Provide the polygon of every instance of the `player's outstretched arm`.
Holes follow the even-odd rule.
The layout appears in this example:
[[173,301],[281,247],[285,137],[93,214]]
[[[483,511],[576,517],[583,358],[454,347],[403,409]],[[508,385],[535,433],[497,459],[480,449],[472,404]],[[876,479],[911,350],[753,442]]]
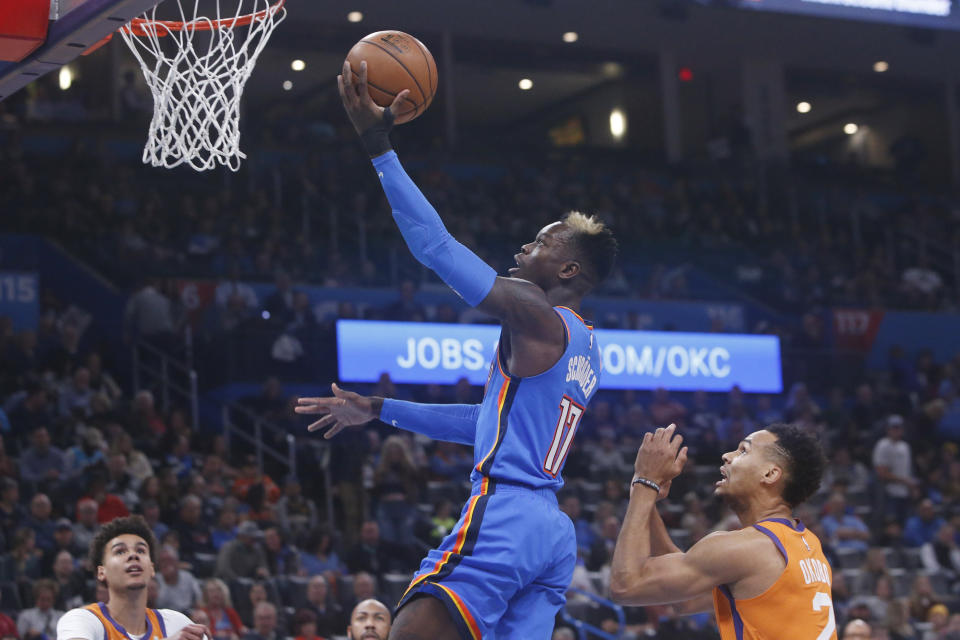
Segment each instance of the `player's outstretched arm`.
[[361,425],[375,419],[380,419],[396,427],[422,434],[437,440],[473,445],[480,405],[444,404],[422,404],[370,396],[362,396],[354,392],[345,391],[332,384],[333,397],[300,397],[295,412],[304,415],[322,415],[320,419],[308,426],[310,432],[328,428],[324,438],[331,438],[348,426]]
[[338,85],[344,106],[373,163],[392,208],[393,216],[411,252],[421,263],[430,268],[468,303],[506,322],[512,332],[532,336],[539,340],[559,344],[563,343],[562,327],[543,291],[535,285],[524,280],[497,277],[497,273],[474,253],[450,235],[437,212],[405,172],[392,148],[388,137],[393,120],[394,107],[399,105],[406,93],[401,91],[390,108],[381,108],[373,102],[368,93],[366,63],[362,63],[358,80],[354,81],[349,63],[345,61],[342,75],[338,76]]

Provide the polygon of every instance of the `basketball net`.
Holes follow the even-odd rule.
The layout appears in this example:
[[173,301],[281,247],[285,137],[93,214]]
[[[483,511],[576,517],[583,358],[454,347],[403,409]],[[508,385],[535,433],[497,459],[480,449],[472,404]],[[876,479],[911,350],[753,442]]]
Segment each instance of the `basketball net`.
[[[143,155],[143,163],[169,169],[185,164],[198,171],[212,170],[219,164],[237,172],[245,155],[240,149],[240,103],[244,88],[264,47],[278,24],[286,17],[285,0],[237,0],[236,13],[221,15],[220,5],[228,0],[216,0],[216,16],[199,16],[199,0],[177,0],[181,21],[157,20],[155,8],[120,29],[120,33],[139,63],[154,100],[154,111]],[[192,13],[187,10],[192,1]],[[243,12],[245,6],[252,11]]]

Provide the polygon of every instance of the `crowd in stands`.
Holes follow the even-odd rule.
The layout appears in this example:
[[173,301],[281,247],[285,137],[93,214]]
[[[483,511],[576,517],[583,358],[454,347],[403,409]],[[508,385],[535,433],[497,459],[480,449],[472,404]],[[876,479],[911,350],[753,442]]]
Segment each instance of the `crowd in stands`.
[[[487,154],[459,151],[455,156],[431,150],[399,136],[406,165],[456,236],[501,271],[512,265],[512,254],[542,226],[574,208],[602,215],[629,251],[601,292],[612,295],[683,299],[716,295],[718,279],[731,291],[745,291],[782,310],[805,311],[818,306],[858,304],[894,308],[956,309],[958,300],[953,263],[944,257],[960,243],[957,206],[947,198],[817,184],[797,185],[798,178],[711,171],[694,172],[662,168],[640,169],[618,155],[593,152]],[[331,285],[396,286],[403,278],[428,278],[401,244],[378,184],[349,127],[326,127],[324,137],[304,136],[248,168],[249,178],[227,180],[215,191],[191,174],[158,172],[77,139],[50,150],[60,171],[50,175],[51,158],[23,142],[31,135],[30,124],[16,124],[6,131],[0,154],[10,178],[0,185],[0,206],[5,212],[4,229],[31,232],[59,239],[123,286],[136,286],[138,275],[209,277],[223,281],[272,280],[280,270],[296,281]]]
[[[334,637],[344,632],[352,605],[369,597],[395,603],[425,551],[453,529],[466,493],[472,455],[469,448],[410,435],[378,423],[345,432],[332,441],[331,486],[323,488],[307,469],[301,477],[273,478],[247,451],[227,451],[225,440],[203,425],[192,425],[182,408],[160,408],[150,389],[127,389],[126,380],[103,365],[103,358],[54,321],[51,335],[26,341],[0,320],[0,434],[0,609],[20,613],[0,636],[49,639],[62,611],[105,596],[93,580],[85,549],[103,521],[130,513],[143,514],[160,542],[152,604],[205,616],[221,640]],[[590,406],[566,465],[561,507],[575,523],[581,560],[572,586],[602,596],[606,593],[612,550],[626,507],[633,456],[645,430],[675,421],[691,445],[690,468],[674,482],[671,499],[660,506],[673,537],[684,548],[711,531],[740,527],[731,513],[711,499],[721,453],[761,426],[786,419],[819,433],[831,458],[820,494],[797,515],[820,537],[834,569],[834,603],[838,624],[860,617],[874,626],[877,638],[944,640],[960,637],[960,451],[948,427],[960,417],[959,367],[920,358],[916,366],[897,368],[818,398],[799,383],[782,397],[748,396],[735,389],[728,394],[601,391]],[[716,638],[710,616],[679,618],[667,607],[628,608],[626,637]],[[396,386],[387,377],[362,392],[432,402],[478,402],[480,391],[464,382],[452,388]],[[271,419],[284,418],[305,446],[311,439],[287,410],[289,400],[275,379],[244,404]],[[571,591],[568,613],[607,629],[617,629],[614,613]],[[327,489],[334,500],[333,522],[324,504]]]

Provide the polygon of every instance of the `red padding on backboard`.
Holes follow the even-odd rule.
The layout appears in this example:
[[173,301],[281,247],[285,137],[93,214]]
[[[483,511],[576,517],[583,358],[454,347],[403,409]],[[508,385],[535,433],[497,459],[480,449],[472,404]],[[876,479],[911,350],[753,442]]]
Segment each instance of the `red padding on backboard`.
[[45,42],[48,30],[51,5],[51,0],[0,0],[0,61],[20,62]]

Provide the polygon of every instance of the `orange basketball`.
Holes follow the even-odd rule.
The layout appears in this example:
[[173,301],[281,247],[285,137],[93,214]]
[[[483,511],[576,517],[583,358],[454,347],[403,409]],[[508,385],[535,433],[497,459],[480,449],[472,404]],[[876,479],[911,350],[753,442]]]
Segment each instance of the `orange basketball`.
[[408,122],[422,114],[431,103],[436,93],[438,78],[436,63],[430,51],[416,38],[400,31],[379,31],[366,36],[353,46],[347,55],[347,59],[350,63],[354,80],[358,80],[361,61],[367,60],[368,88],[372,99],[380,106],[389,106],[400,91],[408,88],[410,92],[395,119],[396,125]]

